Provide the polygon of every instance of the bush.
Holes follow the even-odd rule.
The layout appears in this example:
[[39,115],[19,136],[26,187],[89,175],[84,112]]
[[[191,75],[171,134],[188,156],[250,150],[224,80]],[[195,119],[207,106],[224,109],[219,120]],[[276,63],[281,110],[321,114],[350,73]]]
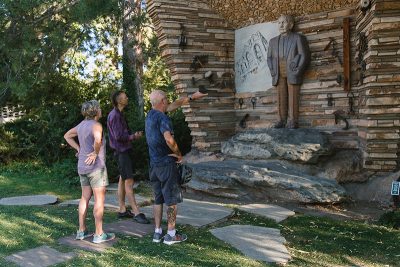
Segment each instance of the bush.
[[18,158],[20,153],[21,153],[21,149],[18,146],[17,137],[11,132],[6,130],[4,126],[5,125],[0,125],[0,163],[4,163],[5,164],[17,159]]
[[391,211],[386,213],[381,216],[378,222],[380,224],[391,228],[400,229],[400,210],[395,210],[397,211]]

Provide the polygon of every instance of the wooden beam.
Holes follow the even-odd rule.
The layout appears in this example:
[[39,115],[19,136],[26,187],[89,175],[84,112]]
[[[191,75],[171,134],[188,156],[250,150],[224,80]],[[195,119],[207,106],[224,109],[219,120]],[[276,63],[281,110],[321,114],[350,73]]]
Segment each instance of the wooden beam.
[[344,90],[346,91],[350,91],[351,89],[351,68],[350,61],[351,57],[350,52],[351,54],[350,41],[350,18],[344,18],[343,21],[343,62],[344,82]]

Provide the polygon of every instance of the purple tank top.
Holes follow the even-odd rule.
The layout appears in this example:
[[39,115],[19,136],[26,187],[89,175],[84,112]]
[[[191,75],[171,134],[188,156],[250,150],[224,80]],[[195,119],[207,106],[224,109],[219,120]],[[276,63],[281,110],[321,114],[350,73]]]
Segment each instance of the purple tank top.
[[78,174],[87,174],[99,169],[105,168],[105,139],[103,134],[102,144],[97,159],[96,157],[95,163],[91,165],[86,165],[85,160],[87,159],[87,155],[94,151],[94,144],[93,127],[97,122],[94,120],[83,120],[77,127],[78,138],[80,147],[78,158]]

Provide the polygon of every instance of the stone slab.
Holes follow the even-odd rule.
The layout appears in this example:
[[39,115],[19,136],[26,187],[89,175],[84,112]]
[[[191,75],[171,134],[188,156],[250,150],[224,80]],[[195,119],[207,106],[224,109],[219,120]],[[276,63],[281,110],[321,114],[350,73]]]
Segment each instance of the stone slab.
[[[215,203],[200,201],[189,199],[184,199],[183,202],[178,204],[177,221],[178,224],[187,224],[196,227],[202,227],[223,219],[233,214],[233,210],[225,207],[219,203]],[[153,218],[153,210],[151,206],[140,209],[142,212],[146,214],[147,217]],[[166,210],[164,210],[163,215],[163,219],[166,219]]]
[[29,195],[27,196],[21,196],[5,198],[0,199],[0,205],[14,205],[33,206],[37,206],[53,204],[57,202],[58,200],[57,196],[51,195]]
[[54,249],[47,246],[42,246],[40,247],[16,253],[6,257],[5,260],[12,262],[19,266],[24,267],[44,267],[62,263],[66,261],[70,260],[76,256],[74,252],[66,253],[62,253]]
[[141,238],[145,236],[154,232],[154,228],[155,228],[154,224],[141,224],[137,223],[132,220],[128,219],[124,220],[122,220],[118,222],[107,224],[106,223],[103,227],[106,232],[120,233],[126,235],[139,237]]
[[[105,207],[111,209],[119,209],[118,198],[116,194],[111,192],[106,194],[105,203]],[[151,199],[137,194],[135,194],[136,201],[139,206],[143,206],[152,204],[151,203]],[[80,199],[76,199],[74,200],[66,201],[62,203],[59,204],[62,206],[68,206],[79,205],[79,203]],[[94,205],[94,197],[92,197],[89,203],[90,207]],[[126,197],[125,203],[129,203]]]
[[291,216],[295,215],[295,212],[279,206],[270,204],[249,204],[247,205],[243,205],[239,207],[239,211],[240,210],[254,214],[268,218],[273,220],[277,222],[280,222]]
[[286,264],[291,258],[285,246],[283,245],[286,241],[280,234],[278,229],[246,225],[231,225],[221,228],[211,229],[210,232],[219,239],[228,243],[240,251],[245,255],[253,259],[271,263]]
[[113,246],[118,240],[118,238],[116,238],[110,241],[98,244],[96,244],[92,242],[93,238],[93,236],[88,237],[83,240],[77,240],[75,239],[75,235],[71,236],[65,237],[64,238],[60,238],[58,241],[59,244],[68,246],[74,248],[82,249],[88,251],[98,252],[101,253],[105,251],[107,249]]

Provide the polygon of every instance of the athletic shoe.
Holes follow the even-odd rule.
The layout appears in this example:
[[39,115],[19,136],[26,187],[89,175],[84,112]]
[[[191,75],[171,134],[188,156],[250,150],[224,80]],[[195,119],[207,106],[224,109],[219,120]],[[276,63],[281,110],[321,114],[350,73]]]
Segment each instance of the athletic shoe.
[[95,244],[106,242],[114,239],[115,238],[115,234],[113,233],[106,233],[102,232],[104,233],[100,235],[94,235],[93,239],[93,243],[97,243]]
[[161,233],[156,233],[156,231],[153,235],[153,242],[158,243],[160,243],[162,241],[163,237],[162,233],[160,234]]
[[171,245],[177,243],[183,242],[187,240],[187,235],[185,234],[176,233],[174,237],[172,237],[168,234],[165,235],[163,243],[169,245]]
[[76,238],[74,239],[78,240],[82,240],[93,235],[93,233],[89,233],[87,230],[83,231],[79,231],[79,229],[76,234]]
[[149,224],[150,222],[143,213],[141,213],[137,214],[136,216],[134,216],[133,220],[138,223],[143,224]]

